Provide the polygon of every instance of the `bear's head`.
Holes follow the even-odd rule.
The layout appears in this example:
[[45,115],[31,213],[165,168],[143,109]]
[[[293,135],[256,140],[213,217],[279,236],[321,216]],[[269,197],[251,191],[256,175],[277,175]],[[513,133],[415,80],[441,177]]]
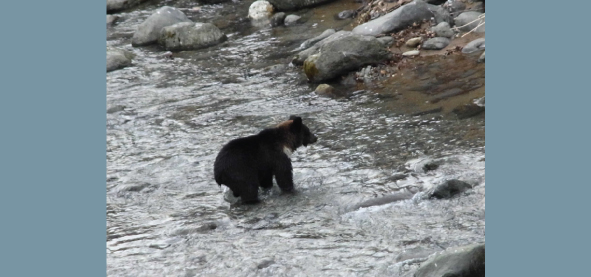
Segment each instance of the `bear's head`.
[[311,132],[307,126],[303,124],[301,117],[291,115],[288,121],[281,123],[278,127],[282,128],[288,133],[287,138],[288,138],[287,145],[292,151],[303,145],[303,146],[307,146],[317,141],[317,137]]

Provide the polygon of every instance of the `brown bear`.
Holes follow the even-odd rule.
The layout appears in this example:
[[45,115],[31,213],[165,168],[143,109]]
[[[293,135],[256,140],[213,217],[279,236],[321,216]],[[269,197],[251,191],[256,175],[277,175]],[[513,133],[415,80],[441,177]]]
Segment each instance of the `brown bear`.
[[265,129],[256,135],[235,139],[231,141],[223,147],[217,156],[214,165],[214,171],[215,179],[218,185],[224,185],[231,189],[235,197],[241,197],[243,203],[258,203],[258,187],[269,188],[273,186],[272,179],[274,175],[278,185],[283,192],[293,192],[293,178],[290,154],[302,145],[306,146],[317,141],[317,137],[311,133],[308,127],[303,124],[301,117],[291,116],[290,119],[272,128]]

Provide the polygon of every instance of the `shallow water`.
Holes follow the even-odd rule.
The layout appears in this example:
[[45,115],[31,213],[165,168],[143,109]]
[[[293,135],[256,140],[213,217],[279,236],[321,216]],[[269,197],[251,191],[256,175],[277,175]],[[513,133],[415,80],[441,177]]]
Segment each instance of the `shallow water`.
[[[264,71],[267,66],[289,63],[292,51],[304,40],[319,34],[328,27],[350,28],[350,21],[333,21],[331,15],[354,6],[339,2],[302,13],[309,18],[306,24],[290,28],[271,29],[252,25],[245,19],[250,1],[201,6],[200,13],[183,10],[193,21],[215,22],[229,36],[228,42],[204,50],[173,53],[173,60],[160,57],[163,52],[156,47],[131,48],[133,29],[159,6],[152,4],[142,6],[140,10],[122,14],[122,19],[108,31],[107,45],[128,49],[136,55],[133,66],[107,73],[107,275],[112,276],[374,276],[382,275],[399,276],[411,274],[419,265],[414,257],[427,255],[451,246],[484,241],[485,224],[484,215],[485,201],[484,116],[459,121],[448,116],[430,115],[414,117],[396,108],[403,101],[378,89],[357,93],[345,98],[330,98],[316,95],[297,68],[286,66],[284,72],[274,75]],[[213,176],[213,162],[218,151],[231,139],[252,134],[287,119],[291,114],[300,115],[319,139],[317,144],[297,150],[292,157],[297,195],[282,195],[277,187],[261,194],[262,203],[254,206],[241,205],[216,185]],[[356,208],[362,201],[394,193],[423,191],[451,177],[476,184],[475,189],[449,200],[423,200],[419,197],[378,206]],[[442,165],[436,170],[424,172],[421,165],[432,158],[442,158]],[[186,9],[197,6],[193,1],[160,1],[164,4]],[[406,174],[401,180],[396,174]]]

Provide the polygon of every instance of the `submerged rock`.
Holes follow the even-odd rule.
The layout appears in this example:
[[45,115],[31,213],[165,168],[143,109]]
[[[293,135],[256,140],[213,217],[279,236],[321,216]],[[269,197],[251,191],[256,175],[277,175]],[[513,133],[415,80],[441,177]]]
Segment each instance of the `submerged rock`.
[[447,249],[440,254],[434,256],[424,262],[414,275],[414,277],[440,276],[477,277],[485,277],[485,243],[481,244],[475,244]]
[[448,46],[450,42],[451,42],[449,38],[441,37],[437,37],[429,39],[422,44],[422,49],[429,50],[439,50],[444,48]]
[[465,45],[462,50],[462,53],[467,53],[465,54],[472,53],[482,50],[485,50],[485,38],[480,38],[472,41]]
[[[484,13],[473,11],[468,11],[460,14],[459,16],[454,19],[455,25],[460,31],[467,32],[477,27],[480,22],[484,22],[484,19],[478,20],[477,19],[477,18]],[[477,28],[474,32],[481,33],[485,32],[485,25],[481,25],[481,26]]]
[[348,72],[359,68],[366,65],[375,64],[391,58],[391,54],[383,44],[378,41],[375,37],[358,35],[353,34],[351,35],[342,37],[323,44],[320,48],[319,53],[308,57],[304,63],[304,71],[309,80],[313,82],[318,82],[332,79]]
[[130,52],[125,50],[113,48],[107,48],[107,62],[106,67],[107,73],[114,70],[123,68],[131,65],[133,54]]
[[114,15],[107,14],[106,19],[106,21],[107,27],[112,26],[119,18],[118,16],[114,16]]
[[456,114],[458,118],[459,119],[463,119],[475,116],[485,111],[485,107],[483,105],[481,106],[475,103],[468,103],[470,104],[466,104],[459,106],[452,110],[452,112]]
[[333,95],[335,92],[335,88],[327,84],[319,84],[315,90],[316,93],[322,95]]
[[313,38],[307,40],[302,43],[298,49],[299,50],[307,49],[308,48],[312,46],[318,42],[336,33],[337,32],[333,29],[327,29],[321,34],[320,35]]
[[273,6],[270,2],[262,0],[260,0],[252,3],[249,8],[248,17],[251,18],[255,20],[260,20],[267,19],[271,17],[274,11],[274,7]]
[[156,43],[158,41],[162,28],[182,22],[191,22],[183,12],[175,8],[164,6],[147,18],[144,22],[139,25],[137,30],[134,34],[132,40],[132,46],[143,46]]
[[432,30],[436,35],[437,37],[441,37],[452,38],[455,34],[451,28],[448,22],[442,22],[437,25],[431,28],[431,32]]
[[286,26],[290,26],[295,25],[301,22],[301,16],[296,15],[292,14],[288,15],[287,15],[284,20],[284,25]]
[[331,2],[335,0],[269,0],[269,1],[277,10],[282,11],[296,10],[301,9],[306,7],[310,7],[325,3]]
[[226,35],[221,32],[216,26],[210,23],[203,23],[183,22],[162,28],[158,43],[167,50],[177,51],[184,50],[190,50],[203,48],[215,45],[224,41],[227,39]]
[[341,20],[342,20],[354,17],[355,15],[355,11],[353,10],[346,10],[339,13],[335,16],[336,19]]
[[273,15],[270,20],[270,25],[273,27],[277,27],[283,25],[286,15],[284,12],[280,12]]
[[447,199],[452,197],[473,187],[470,184],[456,179],[451,179],[453,180],[448,180],[434,188],[430,195],[431,198],[443,199]]
[[107,13],[114,13],[119,12],[123,10],[131,8],[138,5],[143,2],[145,2],[148,0],[108,0],[106,1],[107,7]]
[[364,201],[353,206],[352,210],[355,210],[361,208],[384,205],[392,203],[399,201],[411,199],[412,198],[414,194],[410,192],[397,192],[399,193],[395,193],[389,194],[384,196],[371,199]]

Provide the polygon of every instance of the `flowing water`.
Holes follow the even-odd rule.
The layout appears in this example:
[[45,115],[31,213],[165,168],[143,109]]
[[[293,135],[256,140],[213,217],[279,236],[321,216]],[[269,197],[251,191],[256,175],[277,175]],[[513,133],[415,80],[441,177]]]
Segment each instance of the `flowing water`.
[[[415,117],[396,109],[401,100],[377,89],[350,93],[348,97],[336,98],[317,96],[298,68],[288,67],[292,51],[304,40],[319,34],[329,27],[351,29],[350,22],[332,20],[332,14],[357,6],[351,2],[341,2],[302,12],[308,20],[303,26],[275,29],[253,25],[245,19],[250,1],[201,6],[199,13],[188,10],[199,4],[192,1],[162,1],[141,6],[137,10],[122,14],[118,23],[107,31],[107,45],[132,51],[136,56],[131,67],[107,73],[107,275],[112,276],[403,276],[412,274],[427,255],[451,246],[485,241],[485,205],[484,116],[459,121],[449,116],[426,115]],[[223,145],[232,139],[253,134],[287,119],[292,114],[303,116],[305,124],[320,138],[316,144],[298,149],[292,157],[296,195],[283,195],[277,187],[260,195],[262,202],[257,205],[242,205],[216,184],[213,177],[213,161]],[[228,42],[207,49],[177,53],[170,60],[156,47],[131,48],[131,37],[137,25],[163,4],[180,8],[195,22],[215,22],[228,36]],[[476,187],[450,200],[428,200],[418,197],[382,205],[358,205],[364,201],[395,193],[416,193],[451,178],[468,181]],[[434,159],[440,164],[438,169],[425,172],[422,165]]]

